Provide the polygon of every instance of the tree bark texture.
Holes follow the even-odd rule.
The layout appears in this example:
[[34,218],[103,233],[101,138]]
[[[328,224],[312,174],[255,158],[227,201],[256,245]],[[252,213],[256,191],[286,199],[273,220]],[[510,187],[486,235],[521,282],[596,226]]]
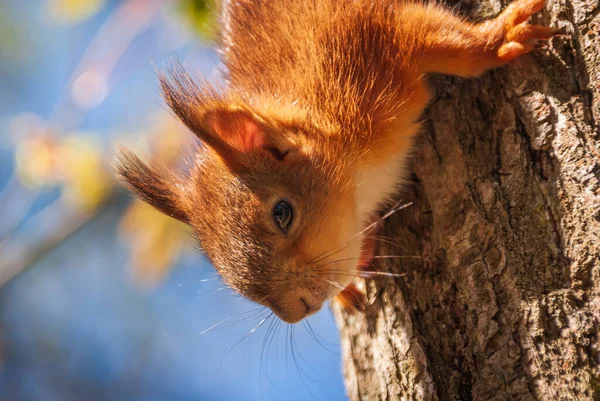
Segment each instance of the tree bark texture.
[[[546,9],[533,18],[534,22],[566,29],[570,38],[554,38],[549,49],[523,58],[506,67],[488,73],[478,79],[468,80],[438,76],[431,79],[434,98],[424,120],[423,132],[415,148],[412,178],[400,196],[415,203],[386,220],[384,234],[390,240],[379,242],[378,255],[404,255],[396,259],[379,259],[375,269],[407,274],[400,278],[379,278],[364,282],[368,300],[365,312],[347,313],[334,306],[341,333],[347,390],[350,400],[600,400],[600,5],[597,0],[551,0]],[[507,5],[495,2],[468,6],[473,17],[492,16]]]

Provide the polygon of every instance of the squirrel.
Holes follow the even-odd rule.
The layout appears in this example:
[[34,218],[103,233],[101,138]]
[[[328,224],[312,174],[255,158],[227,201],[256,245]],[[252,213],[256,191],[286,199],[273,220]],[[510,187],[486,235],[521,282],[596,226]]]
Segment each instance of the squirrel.
[[495,18],[474,24],[435,3],[422,4],[406,0],[311,0],[229,0],[222,14],[220,49],[226,72],[226,83],[222,91],[192,77],[179,65],[159,77],[163,97],[173,112],[202,143],[189,160],[186,174],[146,164],[128,150],[121,150],[116,169],[121,181],[144,201],[170,216],[191,225],[204,253],[227,284],[242,295],[271,309],[283,322],[296,323],[320,309],[324,302],[335,297],[345,306],[355,304],[361,293],[353,283],[362,268],[369,265],[376,251],[368,233],[382,208],[390,201],[405,177],[413,139],[419,130],[421,115],[430,99],[425,77],[432,72],[472,78],[534,50],[562,31],[527,23],[530,16],[544,8],[546,0],[516,0]]

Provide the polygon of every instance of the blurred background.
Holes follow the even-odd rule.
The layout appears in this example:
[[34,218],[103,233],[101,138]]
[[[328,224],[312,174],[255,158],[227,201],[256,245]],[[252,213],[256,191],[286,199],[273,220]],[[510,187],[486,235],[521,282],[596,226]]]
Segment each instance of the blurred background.
[[268,317],[268,312],[230,292],[195,248],[184,226],[131,198],[115,184],[111,165],[116,142],[167,164],[176,162],[178,149],[192,140],[184,128],[170,116],[159,97],[155,69],[166,69],[170,60],[177,59],[212,80],[218,79],[218,57],[213,47],[214,4],[206,0],[1,0],[0,5],[0,400],[345,400],[337,330],[328,307],[299,325],[290,326]]

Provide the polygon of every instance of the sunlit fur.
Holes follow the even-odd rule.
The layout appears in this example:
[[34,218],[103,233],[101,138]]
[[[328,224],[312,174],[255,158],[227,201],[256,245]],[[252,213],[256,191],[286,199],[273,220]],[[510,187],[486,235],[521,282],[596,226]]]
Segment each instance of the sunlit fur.
[[[545,4],[539,0],[520,0],[514,8],[488,23],[473,26],[435,4],[423,5],[400,1],[344,0],[234,0],[227,2],[222,21],[221,49],[228,84],[219,92],[175,66],[169,76],[161,76],[161,85],[166,103],[204,144],[197,152],[185,177],[149,168],[125,150],[118,171],[130,188],[155,207],[193,226],[203,249],[226,282],[240,293],[267,306],[288,323],[298,321],[345,288],[354,276],[364,236],[361,232],[398,188],[419,118],[429,98],[422,76],[433,71],[472,77],[522,54],[511,49],[499,56],[509,24],[518,23]],[[284,235],[273,222],[272,207],[282,198],[293,206],[295,216],[290,231]]]

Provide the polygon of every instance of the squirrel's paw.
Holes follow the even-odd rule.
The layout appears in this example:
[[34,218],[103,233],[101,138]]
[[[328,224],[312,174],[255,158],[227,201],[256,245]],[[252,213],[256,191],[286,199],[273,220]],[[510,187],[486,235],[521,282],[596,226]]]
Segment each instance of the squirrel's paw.
[[[362,276],[360,271],[370,268],[377,251],[377,242],[378,236],[382,229],[383,225],[383,220],[379,217],[372,223],[371,228],[366,230],[362,243],[360,259],[357,264],[358,276]],[[345,310],[349,312],[364,311],[365,307],[365,294],[354,284],[350,284],[335,297],[335,298]],[[368,275],[368,271],[365,273]]]
[[335,297],[335,299],[346,311],[351,313],[359,311],[364,311],[366,298],[364,293],[354,284],[350,284]]
[[531,25],[527,22],[531,15],[540,11],[546,5],[546,0],[519,0],[510,4],[497,20],[503,25],[504,38],[503,43],[498,49],[497,53],[497,57],[504,62],[510,61],[533,50],[546,47],[546,41],[555,36],[566,36],[565,32],[559,29],[537,25]]

